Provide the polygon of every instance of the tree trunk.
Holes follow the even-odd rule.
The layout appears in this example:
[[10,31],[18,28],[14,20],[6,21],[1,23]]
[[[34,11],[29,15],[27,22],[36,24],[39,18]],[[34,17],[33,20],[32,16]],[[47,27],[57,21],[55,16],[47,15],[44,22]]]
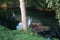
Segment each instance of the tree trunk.
[[24,1],[25,0],[19,0],[20,3],[21,15],[23,26],[23,30],[27,30],[27,23],[26,12]]

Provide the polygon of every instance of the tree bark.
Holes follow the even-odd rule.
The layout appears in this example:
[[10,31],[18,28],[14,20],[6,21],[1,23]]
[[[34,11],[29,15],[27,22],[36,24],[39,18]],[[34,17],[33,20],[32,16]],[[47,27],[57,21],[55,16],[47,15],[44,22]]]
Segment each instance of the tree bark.
[[24,1],[25,0],[19,0],[20,3],[21,15],[23,26],[23,30],[27,30],[27,23],[26,12]]

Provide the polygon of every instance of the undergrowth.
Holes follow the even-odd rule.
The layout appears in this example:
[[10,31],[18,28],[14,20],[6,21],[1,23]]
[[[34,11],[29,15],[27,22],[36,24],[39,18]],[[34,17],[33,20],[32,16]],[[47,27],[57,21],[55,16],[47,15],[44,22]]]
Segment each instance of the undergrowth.
[[[47,39],[41,36],[36,35],[38,34],[32,32],[30,29],[25,32],[26,31],[20,30],[9,30],[8,28],[4,28],[6,27],[0,25],[0,40],[45,40]],[[53,39],[56,40],[58,39]]]

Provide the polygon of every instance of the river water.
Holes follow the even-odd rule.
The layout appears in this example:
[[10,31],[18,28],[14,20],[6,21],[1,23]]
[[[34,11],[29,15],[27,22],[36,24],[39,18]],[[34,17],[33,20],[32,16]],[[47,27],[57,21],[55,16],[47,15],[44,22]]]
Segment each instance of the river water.
[[[27,19],[30,17],[32,19],[32,23],[40,23],[44,26],[54,27],[58,26],[58,21],[59,20],[55,19],[55,15],[54,12],[48,13],[46,13],[42,12],[42,13],[36,10],[34,10],[28,9],[27,12]],[[8,9],[6,10],[0,9],[0,18],[1,16],[0,20],[0,24],[4,24],[4,26],[6,24],[11,26],[12,25],[12,21],[13,21],[13,25],[16,26],[20,21],[21,23],[21,16],[20,9],[18,8],[14,8],[16,9]],[[15,19],[16,22],[14,22]],[[7,22],[8,20],[8,24]],[[5,24],[4,23],[5,21]]]
[[[52,12],[48,13],[50,12],[46,13],[42,12],[42,13],[36,10],[32,10],[31,9],[27,10],[27,15],[26,13],[27,17],[27,21],[29,18],[33,20],[32,21],[31,23],[41,23],[41,25],[50,27],[54,28],[58,28],[59,27],[58,23],[59,25],[57,18],[56,20],[54,12]],[[6,10],[0,9],[0,25],[2,25],[12,30],[16,30],[16,26],[21,22],[21,13],[19,8],[15,8],[17,9],[8,9]]]

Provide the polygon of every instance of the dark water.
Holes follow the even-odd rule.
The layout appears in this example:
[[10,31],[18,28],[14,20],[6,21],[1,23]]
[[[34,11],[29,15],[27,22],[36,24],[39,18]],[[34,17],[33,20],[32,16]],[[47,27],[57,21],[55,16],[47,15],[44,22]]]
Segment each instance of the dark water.
[[[55,17],[55,12],[54,11],[45,13],[44,11],[42,12],[39,11],[34,9],[27,9],[27,16],[31,18],[32,19],[32,23],[40,23],[44,26],[55,27],[53,28],[57,27],[58,29],[59,25],[57,24],[59,24],[57,19]],[[6,10],[0,9],[0,18],[1,16],[0,21],[0,25],[2,22],[2,24],[5,23],[6,20],[7,24],[7,25],[11,26],[13,24],[11,24],[12,22],[15,27],[20,20],[21,22],[21,13],[19,8],[11,8]],[[15,22],[17,24],[14,24],[14,21],[17,21],[17,23]],[[13,15],[14,13],[14,17]],[[4,24],[4,25],[5,25],[6,24]]]
[[[31,17],[32,21],[32,23],[37,23],[35,22],[40,23],[44,26],[55,27],[59,28],[57,27],[59,27],[58,23],[59,24],[57,19],[55,17],[55,12],[54,11],[45,13],[43,12],[45,11],[41,12],[40,12],[34,9],[27,9],[27,16],[30,17]],[[18,22],[19,21],[21,21],[21,16],[20,9],[18,8],[12,8],[14,9],[11,8],[6,10],[0,9],[0,18],[1,16],[0,21],[1,19],[0,24],[2,22],[3,24],[6,20],[6,22],[9,21],[9,22],[12,21],[14,22],[13,23],[15,26],[14,21],[14,20]],[[13,15],[14,13],[14,17]],[[15,21],[15,23],[16,23],[16,22]],[[7,22],[7,24],[8,24],[8,23]],[[11,22],[11,23],[12,23],[12,22]]]
[[[57,19],[55,17],[55,12],[52,12],[48,13],[50,12],[46,13],[42,12],[42,13],[36,10],[28,9],[27,10],[27,16],[31,18],[32,19],[32,23],[40,23],[44,26],[52,27],[51,28],[52,30],[57,29],[60,29],[58,24],[59,24]],[[12,30],[15,30],[17,25],[18,25],[19,22],[21,22],[21,16],[20,9],[19,8],[15,8],[13,9],[7,9],[7,11],[0,9],[0,25],[2,25]],[[13,15],[13,14],[15,14],[14,18]],[[54,31],[52,31],[52,32],[53,32]]]

